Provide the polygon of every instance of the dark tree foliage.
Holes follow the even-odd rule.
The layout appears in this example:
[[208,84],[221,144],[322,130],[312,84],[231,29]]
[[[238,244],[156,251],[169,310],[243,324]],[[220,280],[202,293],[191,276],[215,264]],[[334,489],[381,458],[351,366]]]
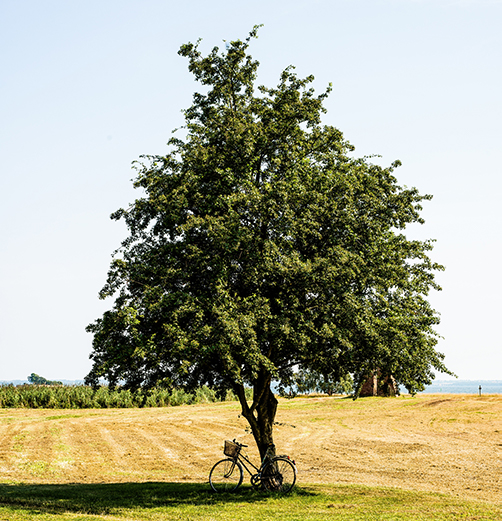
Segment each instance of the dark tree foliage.
[[62,382],[58,381],[52,381],[38,375],[34,373],[31,373],[28,377],[28,382],[35,385],[62,385]]
[[[204,57],[196,44],[184,44],[178,53],[188,59],[190,71],[205,89],[193,95],[193,105],[185,111],[185,138],[171,138],[167,155],[143,156],[134,185],[145,193],[130,208],[117,210],[111,218],[124,220],[130,232],[114,259],[100,298],[115,297],[113,308],[87,328],[93,335],[92,369],[86,383],[95,384],[104,377],[112,386],[120,382],[131,388],[159,385],[191,389],[206,384],[222,392],[230,388],[236,393],[262,455],[271,441],[277,401],[271,389],[272,381],[290,385],[298,367],[315,371],[337,381],[353,375],[356,388],[376,366],[415,393],[433,380],[433,368],[448,373],[436,349],[438,316],[426,300],[430,289],[438,289],[433,273],[443,268],[428,259],[431,243],[407,239],[402,230],[410,223],[420,222],[421,201],[432,198],[399,186],[393,172],[399,161],[384,169],[365,158],[352,158],[353,148],[338,129],[321,123],[323,102],[331,89],[317,96],[310,86],[314,77],[298,78],[291,66],[282,72],[277,88],[254,87],[258,64],[247,52],[252,37],[256,37],[256,26],[245,41],[230,41],[222,53],[217,47]],[[245,385],[253,387],[253,402],[246,401]]]
[[337,394],[350,394],[353,390],[353,381],[350,373],[341,378],[332,379],[326,374],[322,374],[316,371],[306,368],[302,368],[294,374],[293,385],[288,388],[280,387],[279,392],[282,396],[293,397],[298,394],[306,394],[316,392],[330,395]]

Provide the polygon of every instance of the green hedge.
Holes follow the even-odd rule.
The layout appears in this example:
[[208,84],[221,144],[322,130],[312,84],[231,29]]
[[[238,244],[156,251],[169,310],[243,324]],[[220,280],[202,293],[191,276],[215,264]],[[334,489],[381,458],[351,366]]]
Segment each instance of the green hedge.
[[[95,408],[163,407],[187,404],[216,402],[221,400],[217,398],[215,391],[205,386],[198,389],[193,393],[187,393],[180,389],[169,390],[157,388],[146,391],[142,390],[134,391],[123,389],[111,390],[105,386],[95,389],[82,385],[73,386],[31,385],[0,385],[0,408],[61,408],[66,409]],[[231,401],[237,398],[229,391],[225,399]]]

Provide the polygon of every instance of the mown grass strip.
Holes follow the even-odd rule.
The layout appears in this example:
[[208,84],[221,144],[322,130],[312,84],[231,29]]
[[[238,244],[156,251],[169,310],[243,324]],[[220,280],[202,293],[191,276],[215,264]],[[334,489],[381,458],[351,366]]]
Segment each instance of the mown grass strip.
[[202,521],[212,520],[235,521],[253,520],[316,521],[326,520],[375,521],[491,521],[502,518],[502,505],[462,499],[440,494],[412,492],[397,489],[339,485],[314,485],[299,487],[291,494],[286,496],[267,495],[244,486],[238,493],[217,495],[211,492],[207,485],[188,483],[127,483],[121,484],[26,485],[14,484],[0,484],[0,519],[7,521],[29,520],[46,521],[88,520],[103,519],[122,521],[135,520],[155,521],[165,520]]

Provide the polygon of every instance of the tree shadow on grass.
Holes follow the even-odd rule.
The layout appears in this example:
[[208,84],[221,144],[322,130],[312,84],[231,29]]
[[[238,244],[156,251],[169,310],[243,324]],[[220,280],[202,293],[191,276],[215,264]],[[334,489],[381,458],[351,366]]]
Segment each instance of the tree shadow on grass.
[[[0,484],[0,507],[7,507],[12,510],[23,510],[35,513],[45,513],[60,514],[66,512],[97,515],[106,515],[122,509],[149,509],[171,507],[214,505],[225,503],[253,503],[267,500],[268,494],[255,490],[248,486],[242,486],[234,493],[215,493],[211,491],[208,484],[190,483],[146,482],[141,483],[71,484]],[[312,495],[312,493],[295,487],[292,495]]]

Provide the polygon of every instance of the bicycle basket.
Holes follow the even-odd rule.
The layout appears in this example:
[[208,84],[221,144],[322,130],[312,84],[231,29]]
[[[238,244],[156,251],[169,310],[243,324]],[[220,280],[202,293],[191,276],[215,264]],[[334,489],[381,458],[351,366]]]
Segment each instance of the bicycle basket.
[[225,440],[224,449],[224,454],[227,456],[231,457],[235,457],[239,454],[240,450],[240,446],[233,442],[228,440]]

